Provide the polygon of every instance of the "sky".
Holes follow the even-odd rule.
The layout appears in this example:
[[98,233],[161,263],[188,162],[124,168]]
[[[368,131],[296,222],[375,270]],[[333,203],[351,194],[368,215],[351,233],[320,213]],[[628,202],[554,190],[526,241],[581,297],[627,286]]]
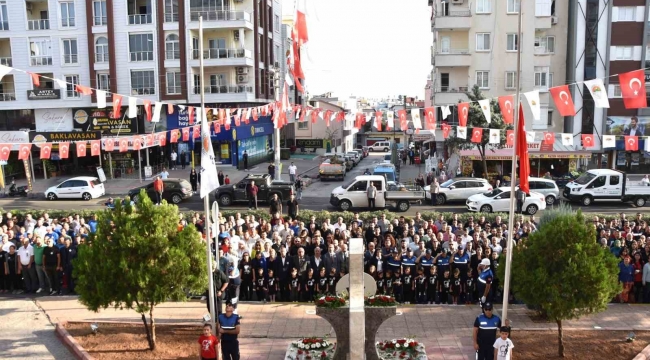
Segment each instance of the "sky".
[[[307,90],[312,96],[331,91],[341,99],[353,95],[359,97],[374,98],[395,97],[399,94],[424,98],[424,88],[432,66],[430,50],[433,38],[430,19],[431,9],[424,0],[307,0],[307,16],[309,39],[306,57],[303,49],[303,67],[306,77]],[[282,0],[283,14],[294,14],[294,0]]]

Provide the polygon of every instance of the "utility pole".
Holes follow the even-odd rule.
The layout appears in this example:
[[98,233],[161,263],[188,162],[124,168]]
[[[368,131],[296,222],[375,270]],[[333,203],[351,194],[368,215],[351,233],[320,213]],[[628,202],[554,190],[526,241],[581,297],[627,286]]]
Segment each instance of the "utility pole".
[[[280,145],[280,129],[276,127],[274,130],[274,161],[275,169],[274,180],[281,180],[281,158],[280,154],[281,150]],[[273,82],[276,106],[276,111],[283,111],[282,107],[277,108],[277,104],[280,98],[279,90],[280,88],[279,84],[280,78],[279,69],[273,67],[272,74],[273,76],[272,80]],[[296,81],[300,81],[297,78]]]

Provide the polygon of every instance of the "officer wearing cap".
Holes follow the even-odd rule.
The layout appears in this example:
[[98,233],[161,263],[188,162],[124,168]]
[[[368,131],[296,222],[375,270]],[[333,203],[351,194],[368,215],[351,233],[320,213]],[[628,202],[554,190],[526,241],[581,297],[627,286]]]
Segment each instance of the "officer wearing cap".
[[434,258],[433,258],[431,249],[427,249],[425,253],[425,254],[420,255],[420,256],[417,261],[424,270],[424,275],[428,278],[430,274],[430,269],[434,264]]
[[478,266],[478,273],[477,292],[480,299],[480,303],[484,304],[492,301],[493,292],[491,288],[494,276],[490,268],[491,263],[489,259],[483,259]]
[[413,253],[412,249],[408,248],[407,248],[406,252],[407,253],[402,255],[401,261],[402,269],[404,269],[407,267],[411,268],[411,274],[415,274],[416,272],[416,262],[417,258],[413,255]]
[[399,251],[395,248],[393,248],[390,257],[389,255],[386,262],[388,267],[388,268],[394,275],[396,271],[401,271],[402,260],[399,254]]
[[493,345],[496,339],[498,330],[501,326],[501,321],[499,317],[493,314],[493,307],[491,303],[487,302],[483,306],[484,313],[480,314],[476,319],[474,323],[473,336],[474,348],[477,353],[476,360],[494,360],[494,352]]
[[237,337],[240,332],[240,316],[234,313],[235,308],[231,302],[226,302],[226,311],[218,316],[219,330],[218,329],[221,339],[221,343],[222,355],[224,360],[240,360],[239,345]]

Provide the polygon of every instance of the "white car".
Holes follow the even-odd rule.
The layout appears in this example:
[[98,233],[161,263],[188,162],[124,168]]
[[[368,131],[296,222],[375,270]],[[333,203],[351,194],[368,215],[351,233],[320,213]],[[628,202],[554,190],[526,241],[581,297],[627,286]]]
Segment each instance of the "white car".
[[[492,212],[505,212],[509,211],[511,198],[510,197],[510,187],[499,187],[489,192],[474,195],[469,198],[466,203],[468,211],[489,213]],[[531,191],[523,205],[523,211],[528,214],[533,215],[540,210],[544,210],[546,207],[546,203],[544,195]],[[512,201],[516,201],[514,198]]]
[[[488,192],[493,190],[493,188],[488,182],[488,181],[482,178],[458,177],[459,178],[450,179],[440,184],[440,191],[437,197],[436,205],[441,205],[448,201],[457,201],[461,200],[463,201],[467,200],[470,196]],[[430,186],[426,186],[424,189],[426,192],[427,199],[431,199]]]
[[105,188],[103,183],[96,177],[83,176],[69,179],[64,181],[58,185],[49,188],[44,192],[45,196],[48,200],[65,199],[77,199],[90,200],[105,195]]

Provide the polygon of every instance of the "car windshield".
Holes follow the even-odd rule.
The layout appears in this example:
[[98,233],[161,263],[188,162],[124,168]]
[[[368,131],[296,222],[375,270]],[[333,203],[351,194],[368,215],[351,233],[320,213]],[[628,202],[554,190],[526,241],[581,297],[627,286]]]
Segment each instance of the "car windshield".
[[357,179],[353,179],[349,181],[341,186],[342,188],[346,189],[350,187],[356,180]]
[[491,198],[496,196],[501,193],[503,191],[497,188],[489,192],[483,193],[484,196],[489,197]]
[[450,179],[451,180],[448,180],[444,182],[440,185],[440,187],[445,188],[449,187],[452,183],[453,185],[454,180]]
[[580,185],[585,185],[591,182],[591,181],[597,176],[588,172],[586,173],[584,173],[578,177],[574,182]]

